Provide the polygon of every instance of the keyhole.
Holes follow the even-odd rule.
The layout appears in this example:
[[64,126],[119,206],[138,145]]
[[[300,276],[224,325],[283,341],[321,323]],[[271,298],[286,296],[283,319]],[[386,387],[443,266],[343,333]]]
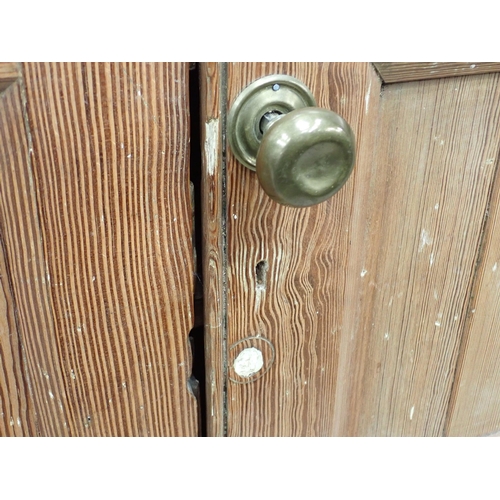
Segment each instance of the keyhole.
[[269,267],[267,260],[263,260],[257,263],[255,272],[256,278],[256,282],[257,288],[264,289],[266,288],[267,274]]

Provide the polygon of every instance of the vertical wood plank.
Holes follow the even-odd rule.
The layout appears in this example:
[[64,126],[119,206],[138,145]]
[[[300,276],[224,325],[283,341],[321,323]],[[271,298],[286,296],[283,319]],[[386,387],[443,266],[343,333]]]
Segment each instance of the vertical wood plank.
[[[197,435],[196,403],[187,386],[192,366],[187,337],[192,326],[194,282],[189,174],[188,66],[181,64],[25,64],[24,71],[29,127],[29,153],[31,172],[23,169],[30,191],[23,186],[13,186],[9,194],[37,207],[39,236],[34,238],[25,219],[27,212],[20,207],[10,211],[11,220],[6,225],[18,232],[5,241],[7,262],[13,266],[21,244],[36,246],[32,252],[21,252],[22,261],[37,261],[44,272],[35,274],[43,284],[47,303],[27,306],[18,299],[20,315],[29,315],[22,330],[26,349],[27,369],[31,378],[39,431],[41,435],[124,436],[174,436]],[[14,289],[16,298],[28,294],[27,301],[39,300],[40,292],[30,293],[23,282]],[[28,142],[20,137],[16,150],[27,156]],[[23,270],[15,268],[11,274],[19,280]],[[16,174],[9,172],[5,177],[12,183]],[[3,214],[10,200],[5,198]]]
[[351,258],[355,266],[348,275],[347,301],[343,323],[348,332],[341,343],[341,372],[355,371],[350,384],[343,384],[343,403],[336,415],[342,433],[352,435],[395,435],[434,436],[442,434],[457,361],[458,350],[467,315],[467,309],[482,232],[483,220],[489,201],[500,139],[500,88],[498,75],[484,75],[387,86],[384,91],[378,127],[376,156],[370,170],[370,181],[359,187],[355,197]]
[[[3,383],[9,386],[10,390],[4,393],[4,406],[10,406],[18,411],[17,415],[11,415],[15,427],[19,425],[24,435],[69,435],[67,401],[59,358],[57,354],[57,337],[53,322],[53,312],[50,291],[50,278],[44,256],[42,236],[32,164],[32,145],[24,108],[26,103],[22,85],[19,81],[10,86],[0,97],[0,230],[5,261],[2,283],[5,296],[9,341],[3,337],[2,342],[4,353],[3,363],[6,370],[2,375]],[[13,307],[17,312],[13,318]],[[7,349],[11,349],[10,356]]]
[[[380,81],[370,64],[318,64],[256,63],[228,65],[228,106],[232,103],[243,88],[261,76],[273,74],[289,74],[301,80],[312,90],[319,106],[336,111],[350,123],[357,140],[358,158],[353,175],[345,186],[330,200],[314,207],[299,209],[281,206],[269,199],[260,187],[256,175],[238,163],[230,152],[228,156],[228,289],[228,436],[308,435],[327,436],[334,434],[336,425],[333,416],[336,400],[340,336],[352,334],[341,327],[344,315],[348,256],[351,249],[351,222],[355,189],[360,180],[367,178],[377,115]],[[232,370],[234,360],[244,347],[254,346],[263,353],[265,375],[248,383]],[[265,287],[257,276],[257,268],[265,274]]]
[[201,119],[202,174],[203,234],[203,258],[205,329],[205,352],[207,408],[207,435],[212,436],[223,436],[225,432],[225,398],[226,374],[225,359],[226,355],[225,322],[225,283],[226,263],[224,241],[225,213],[223,212],[224,198],[223,186],[225,171],[223,167],[224,156],[222,137],[224,125],[223,114],[221,110],[221,91],[226,82],[222,63],[204,63],[200,65]]
[[485,214],[486,218],[485,230],[481,246],[480,260],[477,271],[462,344],[460,360],[457,369],[447,425],[446,434],[452,436],[477,436],[495,434],[500,430],[500,338],[498,332],[500,321],[500,178],[498,174],[499,149],[484,161],[489,165],[496,165],[496,176],[491,202]]
[[22,358],[22,350],[20,338],[15,316],[16,304],[13,298],[9,276],[5,261],[1,236],[0,232],[0,436],[21,436],[36,432],[32,403],[23,374],[24,364]]

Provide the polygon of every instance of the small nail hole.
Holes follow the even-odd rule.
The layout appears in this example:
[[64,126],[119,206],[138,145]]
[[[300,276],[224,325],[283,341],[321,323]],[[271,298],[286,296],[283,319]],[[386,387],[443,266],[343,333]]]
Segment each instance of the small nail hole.
[[267,272],[269,268],[269,265],[266,259],[261,261],[256,264],[256,272],[255,270],[256,277],[256,281],[257,287],[262,288],[260,289],[265,289],[266,285],[266,282]]

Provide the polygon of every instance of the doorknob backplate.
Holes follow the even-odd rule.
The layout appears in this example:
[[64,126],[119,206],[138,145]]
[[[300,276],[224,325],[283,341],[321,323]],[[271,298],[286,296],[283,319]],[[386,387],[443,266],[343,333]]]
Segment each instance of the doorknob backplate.
[[256,159],[263,136],[261,120],[268,113],[280,114],[284,115],[296,109],[316,106],[316,102],[311,92],[301,81],[286,75],[271,75],[259,79],[251,84],[242,91],[233,104],[228,117],[228,139],[232,150],[237,159],[245,166],[252,170],[256,171]]

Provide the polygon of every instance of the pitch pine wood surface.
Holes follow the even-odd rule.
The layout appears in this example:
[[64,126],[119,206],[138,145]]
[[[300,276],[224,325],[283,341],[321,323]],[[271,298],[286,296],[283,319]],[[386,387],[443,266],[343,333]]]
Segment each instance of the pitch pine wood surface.
[[226,267],[225,228],[226,223],[223,184],[225,173],[222,136],[224,125],[221,103],[222,85],[225,78],[223,71],[223,64],[215,63],[204,63],[200,65],[201,119],[202,184],[203,264],[204,300],[205,355],[207,407],[207,435],[212,436],[223,436],[225,432],[225,391],[227,371],[226,366],[226,304],[225,295]]
[[[474,288],[470,302],[460,359],[455,379],[453,396],[450,407],[447,434],[453,436],[473,436],[493,434],[499,435],[500,423],[500,340],[499,332],[500,314],[500,179],[498,174],[499,150],[486,159],[486,164],[496,167],[496,177],[491,202],[485,213],[484,232],[480,250]],[[500,120],[500,106],[496,104],[496,112],[492,119]],[[498,130],[493,122],[489,133],[498,135]]]
[[[193,267],[192,228],[189,177],[188,65],[181,64],[25,64],[22,85],[2,99],[1,231],[11,295],[4,291],[5,303],[17,303],[19,344],[23,347],[24,386],[29,387],[29,395],[19,397],[21,428],[27,427],[25,434],[97,436],[197,435],[196,402],[187,387],[192,365],[187,343],[193,315]],[[7,384],[22,386],[18,372],[8,373]]]
[[[359,64],[229,64],[228,69],[228,107],[244,87],[262,75],[288,73],[301,79],[311,88],[320,106],[335,110],[350,122],[356,135],[358,155],[353,177],[333,199],[316,207],[297,209],[280,206],[265,197],[254,174],[237,163],[228,149],[227,184],[227,435],[305,435],[432,436],[444,433],[460,347],[464,353],[471,295],[475,287],[475,269],[485,240],[483,220],[490,204],[500,140],[498,124],[498,75],[471,76],[385,86],[381,97],[381,85],[371,66]],[[232,371],[233,358],[244,346],[263,347],[266,374],[247,383]],[[499,258],[491,252],[491,269]]]
[[41,225],[39,218],[31,159],[32,149],[25,114],[25,94],[19,81],[8,87],[0,96],[0,233],[2,248],[2,285],[4,309],[1,315],[3,324],[1,342],[2,369],[1,418],[1,435],[39,435],[41,428],[45,434],[63,436],[68,435],[66,393],[61,387],[63,379],[56,347],[56,334],[53,322],[52,307],[48,274],[44,257]]
[[496,168],[495,162],[500,144],[498,106],[500,91],[498,75],[484,75],[390,85],[385,88],[380,104],[378,131],[369,184],[362,186],[356,197],[358,218],[353,221],[353,251],[358,248],[358,279],[353,275],[349,280],[344,325],[354,338],[343,337],[341,350],[345,360],[339,371],[357,370],[352,385],[343,385],[350,403],[341,409],[337,419],[344,420],[343,433],[358,435],[403,435],[426,436],[442,435],[457,364],[457,358],[463,335],[483,232],[483,220],[488,209]]
[[382,63],[373,63],[385,83],[393,83],[418,80],[469,75],[500,72],[500,63],[476,62],[461,63],[455,62],[434,62],[430,63],[422,62],[392,62]]
[[[334,198],[318,206],[302,209],[281,206],[268,198],[260,187],[255,173],[241,166],[228,150],[227,192],[228,282],[227,286],[228,358],[228,436],[313,435],[324,436],[336,434],[333,412],[336,404],[340,341],[344,333],[343,322],[351,240],[355,187],[364,178],[369,167],[377,116],[380,81],[370,64],[282,64],[229,64],[228,69],[228,101],[229,107],[244,87],[261,76],[273,74],[289,74],[303,81],[312,91],[319,106],[336,111],[350,123],[357,139],[358,165],[350,180]],[[266,374],[257,380],[246,383],[231,370],[234,360],[243,347],[255,346],[263,352]]]

